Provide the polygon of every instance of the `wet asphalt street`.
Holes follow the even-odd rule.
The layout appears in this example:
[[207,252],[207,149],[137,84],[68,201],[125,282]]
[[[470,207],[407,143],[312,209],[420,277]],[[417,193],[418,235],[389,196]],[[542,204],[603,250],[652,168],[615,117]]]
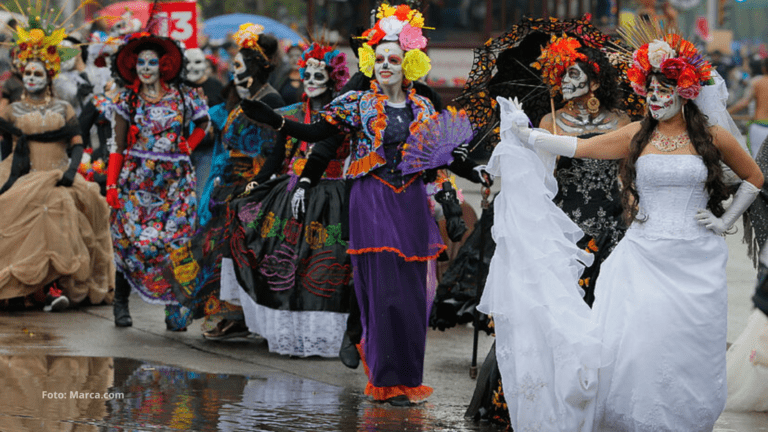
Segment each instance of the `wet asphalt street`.
[[[469,377],[473,331],[464,325],[444,332],[429,330],[424,382],[436,390],[426,403],[405,409],[372,402],[362,394],[366,381],[361,367],[354,371],[345,367],[336,359],[291,358],[269,353],[265,340],[255,337],[227,342],[205,342],[196,323],[186,332],[177,333],[165,331],[163,307],[144,303],[134,295],[130,303],[135,326],[124,329],[113,327],[111,306],[97,306],[56,313],[33,312],[0,313],[0,432],[33,431],[385,431],[495,431],[501,429],[487,424],[476,424],[463,417],[476,383]],[[729,342],[734,341],[746,324],[756,273],[746,257],[746,250],[738,235],[729,237]],[[768,431],[768,413],[723,413],[716,426],[715,432],[745,432]],[[467,200],[479,211],[477,187],[460,182]],[[492,337],[480,334],[478,364],[482,362],[492,343]]]

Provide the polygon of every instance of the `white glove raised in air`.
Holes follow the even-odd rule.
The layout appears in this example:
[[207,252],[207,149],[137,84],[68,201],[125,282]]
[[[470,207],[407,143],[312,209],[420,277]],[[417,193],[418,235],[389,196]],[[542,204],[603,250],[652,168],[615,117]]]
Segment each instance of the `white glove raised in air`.
[[503,135],[507,130],[517,137],[523,144],[529,148],[539,150],[543,150],[556,155],[571,157],[575,155],[577,144],[577,138],[575,137],[553,135],[548,132],[541,129],[532,129],[527,115],[523,112],[521,103],[515,98],[514,100],[498,97],[497,100],[499,102],[501,111],[501,130]]

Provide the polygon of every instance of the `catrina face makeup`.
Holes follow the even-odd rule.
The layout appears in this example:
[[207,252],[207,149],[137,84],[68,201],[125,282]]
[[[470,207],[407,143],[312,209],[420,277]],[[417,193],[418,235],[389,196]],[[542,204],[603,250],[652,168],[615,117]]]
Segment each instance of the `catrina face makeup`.
[[398,42],[385,42],[378,45],[375,50],[375,56],[374,73],[379,84],[392,86],[401,84],[403,79],[403,63],[404,53]]
[[22,82],[25,89],[29,94],[37,94],[45,90],[48,83],[48,77],[43,63],[38,61],[30,61],[24,68],[22,79]]
[[664,121],[672,118],[678,114],[681,110],[683,105],[683,98],[676,94],[674,86],[663,84],[655,76],[653,76],[647,89],[646,102],[652,117],[658,121]]
[[568,67],[562,79],[562,86],[561,84],[563,99],[570,100],[578,98],[588,93],[590,89],[589,86],[589,81],[588,77],[579,64],[575,64],[569,67]]
[[159,65],[159,56],[154,50],[145,50],[141,52],[140,51],[137,62],[136,71],[140,81],[144,85],[153,85],[158,81],[160,76]]

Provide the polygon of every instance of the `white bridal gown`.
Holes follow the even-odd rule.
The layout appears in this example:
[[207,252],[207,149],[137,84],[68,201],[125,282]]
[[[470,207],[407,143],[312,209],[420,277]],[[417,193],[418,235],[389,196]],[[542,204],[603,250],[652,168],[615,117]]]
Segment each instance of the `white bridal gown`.
[[698,225],[694,217],[698,209],[706,208],[708,197],[703,185],[708,172],[699,156],[646,154],[638,159],[636,183],[640,197],[640,215],[646,221],[634,223],[601,268],[592,311],[582,300],[577,278],[588,259],[575,245],[582,232],[551,201],[556,192],[553,155],[525,147],[508,130],[513,109],[508,101],[500,99],[502,114],[502,139],[490,159],[489,170],[502,178],[502,189],[495,201],[494,239],[497,245],[479,310],[494,315],[498,362],[513,428],[519,432],[535,431],[710,432],[726,401],[726,340],[727,308],[726,271],[727,249],[724,238]]

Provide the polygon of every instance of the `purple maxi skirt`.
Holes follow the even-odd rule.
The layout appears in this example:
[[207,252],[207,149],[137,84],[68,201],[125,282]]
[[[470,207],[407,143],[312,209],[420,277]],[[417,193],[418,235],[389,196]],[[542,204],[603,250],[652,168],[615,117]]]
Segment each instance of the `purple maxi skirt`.
[[353,266],[354,287],[360,308],[363,327],[363,350],[369,369],[369,384],[378,387],[390,387],[394,386],[419,387],[422,381],[427,325],[427,261],[434,259],[445,249],[436,223],[429,210],[425,187],[420,177],[398,190],[371,175],[354,181],[350,194],[350,234],[349,251]]

